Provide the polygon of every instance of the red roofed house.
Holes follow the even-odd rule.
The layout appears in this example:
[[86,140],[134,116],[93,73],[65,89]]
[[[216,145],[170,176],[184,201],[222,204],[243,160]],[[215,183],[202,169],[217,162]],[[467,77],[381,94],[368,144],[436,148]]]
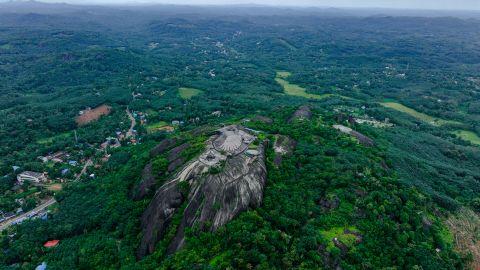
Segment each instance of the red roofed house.
[[59,242],[59,240],[50,240],[52,241],[47,241],[44,245],[44,247],[49,248],[57,246]]

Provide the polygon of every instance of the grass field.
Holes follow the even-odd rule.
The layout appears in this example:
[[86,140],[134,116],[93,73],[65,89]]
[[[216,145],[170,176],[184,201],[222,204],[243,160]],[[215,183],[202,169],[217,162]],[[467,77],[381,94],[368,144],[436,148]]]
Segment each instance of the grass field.
[[188,100],[195,96],[196,96],[203,93],[203,91],[198,89],[192,88],[185,88],[183,87],[178,89],[180,97],[183,99]]
[[159,122],[147,125],[146,128],[148,133],[151,133],[156,131],[161,130],[167,127],[168,127],[168,123],[163,121],[161,121]]
[[480,137],[475,133],[471,131],[463,130],[457,130],[459,131],[454,131],[453,133],[463,140],[471,142],[471,143],[476,145],[480,145]]
[[292,75],[291,74],[290,72],[280,71],[282,72],[277,72],[275,80],[278,83],[283,87],[285,93],[289,95],[296,96],[298,96],[311,99],[321,99],[326,98],[332,96],[332,94],[326,94],[322,95],[312,94],[307,93],[305,88],[299,86],[295,84],[290,83],[286,80],[285,79]]
[[431,116],[417,111],[413,109],[396,102],[384,102],[379,104],[383,105],[385,107],[389,108],[408,114],[413,117],[424,122],[437,126],[439,126],[447,124],[462,124],[460,123],[455,121],[445,120],[437,118]]
[[57,135],[51,137],[43,138],[37,140],[37,143],[42,144],[49,144],[53,142],[54,140],[65,139],[73,135],[72,134],[71,132],[64,132],[66,133],[61,133]]

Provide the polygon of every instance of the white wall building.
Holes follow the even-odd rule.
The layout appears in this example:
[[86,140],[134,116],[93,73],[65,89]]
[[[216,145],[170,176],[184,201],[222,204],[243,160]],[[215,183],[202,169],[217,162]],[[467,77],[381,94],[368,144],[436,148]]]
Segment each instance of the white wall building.
[[31,182],[35,184],[42,183],[47,181],[47,177],[46,177],[45,173],[41,173],[29,171],[25,171],[17,175],[17,180],[20,185],[24,183],[26,181]]

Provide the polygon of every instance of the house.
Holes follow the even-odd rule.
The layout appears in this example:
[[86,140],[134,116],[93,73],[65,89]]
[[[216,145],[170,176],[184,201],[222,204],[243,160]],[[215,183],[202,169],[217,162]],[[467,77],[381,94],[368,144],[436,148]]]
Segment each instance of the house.
[[45,270],[47,269],[47,265],[46,262],[43,262],[34,269],[36,270]]
[[36,157],[44,163],[47,163],[49,161],[48,157],[40,156],[38,157]]
[[78,162],[74,160],[70,160],[69,162],[68,160],[68,164],[71,166],[77,166],[78,164]]
[[52,241],[47,241],[43,246],[47,248],[51,248],[57,246],[59,242],[59,240],[50,240]]
[[61,170],[61,175],[63,176],[67,175],[70,171],[70,169],[66,168]]
[[47,178],[45,173],[41,173],[29,171],[25,171],[17,175],[17,182],[21,185],[26,181],[36,184],[42,183],[47,181]]

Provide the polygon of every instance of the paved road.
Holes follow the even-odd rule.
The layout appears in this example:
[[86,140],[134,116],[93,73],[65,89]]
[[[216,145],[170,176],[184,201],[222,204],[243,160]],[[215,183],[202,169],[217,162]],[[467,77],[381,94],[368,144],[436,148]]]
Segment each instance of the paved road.
[[0,231],[2,231],[12,225],[17,223],[18,222],[33,216],[44,210],[48,207],[56,203],[56,199],[52,198],[51,199],[38,206],[32,210],[22,214],[9,219],[1,223],[0,224]]
[[136,121],[135,119],[129,110],[127,106],[126,112],[131,122],[131,124],[130,128],[126,134],[126,138],[134,137],[133,136],[133,131],[136,125]]

